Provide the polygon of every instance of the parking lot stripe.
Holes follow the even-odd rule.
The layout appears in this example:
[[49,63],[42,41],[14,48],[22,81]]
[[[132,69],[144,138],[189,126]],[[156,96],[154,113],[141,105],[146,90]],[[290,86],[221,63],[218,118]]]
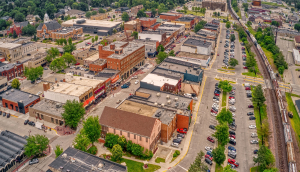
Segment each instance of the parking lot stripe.
[[179,165],[178,166],[187,171],[189,171],[187,169]]

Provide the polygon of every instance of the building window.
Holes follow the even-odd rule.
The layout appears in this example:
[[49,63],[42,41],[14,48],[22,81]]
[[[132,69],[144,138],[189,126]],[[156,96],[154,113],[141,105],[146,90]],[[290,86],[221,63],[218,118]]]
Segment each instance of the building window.
[[114,128],[114,130],[114,135],[116,132]]
[[120,131],[120,135],[122,135],[122,131]]
[[128,138],[130,138],[130,133],[128,131],[127,136],[128,134]]
[[136,139],[136,135],[134,135],[134,139]]
[[41,119],[44,119],[44,117],[41,113]]
[[56,119],[56,124],[58,124],[58,119]]
[[142,136],[140,136],[140,141],[142,141]]
[[90,92],[89,95],[89,97],[92,97],[92,94],[94,93]]
[[88,99],[88,95],[86,95],[85,98],[86,101]]
[[54,119],[52,118],[51,117],[51,122],[54,123]]
[[18,107],[17,106],[15,107],[16,111],[18,111]]
[[146,138],[146,142],[148,142],[148,138]]

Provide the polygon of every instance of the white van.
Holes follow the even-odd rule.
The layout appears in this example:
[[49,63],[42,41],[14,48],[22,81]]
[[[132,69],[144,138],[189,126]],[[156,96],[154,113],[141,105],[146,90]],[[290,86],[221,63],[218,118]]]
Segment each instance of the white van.
[[258,136],[257,133],[251,133],[251,137],[253,138]]

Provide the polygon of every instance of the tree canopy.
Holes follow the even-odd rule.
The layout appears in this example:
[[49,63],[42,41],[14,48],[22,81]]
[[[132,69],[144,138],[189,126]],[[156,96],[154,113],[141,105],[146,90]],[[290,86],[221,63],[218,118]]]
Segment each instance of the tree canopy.
[[56,145],[56,149],[54,150],[56,157],[56,158],[60,156],[63,152],[63,149],[59,146],[61,145]]
[[13,79],[11,87],[16,89],[20,89],[20,86],[21,84],[17,78]]
[[229,141],[229,128],[227,123],[222,123],[216,126],[216,132],[212,135],[219,141],[217,142],[221,144],[219,145],[225,146]]
[[205,162],[202,162],[202,160],[205,154],[203,153],[205,152],[200,151],[197,155],[194,162],[191,164],[188,170],[190,172],[196,172],[207,171],[208,169],[208,167],[207,167]]
[[47,49],[47,54],[46,59],[49,63],[55,59],[60,53],[58,49],[53,47],[51,47],[48,51]]
[[231,58],[229,61],[229,65],[233,67],[236,67],[234,66],[238,65],[238,60],[234,58]]
[[159,52],[157,56],[156,63],[159,64],[166,58],[168,57],[168,54],[164,52]]
[[275,159],[270,149],[264,145],[260,145],[259,149],[258,150],[257,157],[253,157],[253,160],[255,164],[259,163],[259,166],[262,171],[266,169],[270,168],[274,166]]
[[60,71],[66,68],[66,65],[64,60],[61,56],[60,58],[57,58],[53,60],[50,64],[49,68],[53,71],[55,72]]
[[231,111],[225,108],[221,108],[223,109],[218,114],[216,117],[216,119],[217,119],[219,123],[225,123],[223,122],[230,124],[233,122],[232,114]]
[[76,58],[75,60],[74,56],[69,53],[64,53],[61,58],[63,58],[64,62],[68,64],[69,67],[70,65],[71,64],[75,64],[76,62]]
[[28,80],[33,81],[37,80],[37,79],[43,75],[43,67],[39,66],[40,67],[32,68],[25,67],[24,75],[26,76]]
[[83,107],[83,103],[79,102],[75,100],[72,101],[68,100],[67,101],[63,106],[64,110],[64,113],[62,113],[62,117],[65,121],[65,124],[71,127],[72,128],[76,128],[81,119],[83,119],[83,117],[85,113],[85,108]]
[[230,85],[229,81],[225,80],[224,81],[220,81],[218,87],[222,89],[224,93],[225,92],[230,92],[232,90],[232,86]]
[[41,155],[47,148],[49,144],[49,140],[46,136],[37,134],[36,135],[32,135],[27,138],[27,144],[25,146],[24,150],[25,150],[24,154],[28,157]]
[[115,144],[117,145],[114,145],[111,151],[112,153],[112,158],[116,161],[117,161],[121,160],[123,153],[122,148],[119,144]]
[[121,17],[124,22],[130,21],[129,20],[129,16],[127,12],[123,12],[122,16]]
[[231,25],[231,24],[228,20],[226,23],[226,28],[229,29]]
[[101,134],[101,127],[99,123],[99,117],[97,116],[93,117],[91,116],[87,118],[83,123],[83,131],[84,131],[86,135],[92,143],[93,144],[100,138]]
[[91,143],[86,134],[81,130],[79,134],[77,134],[73,142],[73,144],[74,148],[78,149],[82,151],[87,152],[87,148],[90,144]]
[[212,153],[213,155],[213,161],[214,161],[219,165],[223,164],[226,159],[226,157],[224,153],[225,149],[224,146],[219,145],[217,148],[213,149]]

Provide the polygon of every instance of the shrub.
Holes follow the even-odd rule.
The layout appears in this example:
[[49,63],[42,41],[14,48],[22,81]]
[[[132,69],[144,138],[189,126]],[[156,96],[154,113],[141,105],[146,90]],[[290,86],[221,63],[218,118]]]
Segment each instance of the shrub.
[[178,150],[176,150],[173,155],[174,158],[178,156],[179,154],[180,156],[180,151]]
[[97,154],[97,147],[95,146],[90,147],[87,151],[88,151],[88,153],[95,155]]

